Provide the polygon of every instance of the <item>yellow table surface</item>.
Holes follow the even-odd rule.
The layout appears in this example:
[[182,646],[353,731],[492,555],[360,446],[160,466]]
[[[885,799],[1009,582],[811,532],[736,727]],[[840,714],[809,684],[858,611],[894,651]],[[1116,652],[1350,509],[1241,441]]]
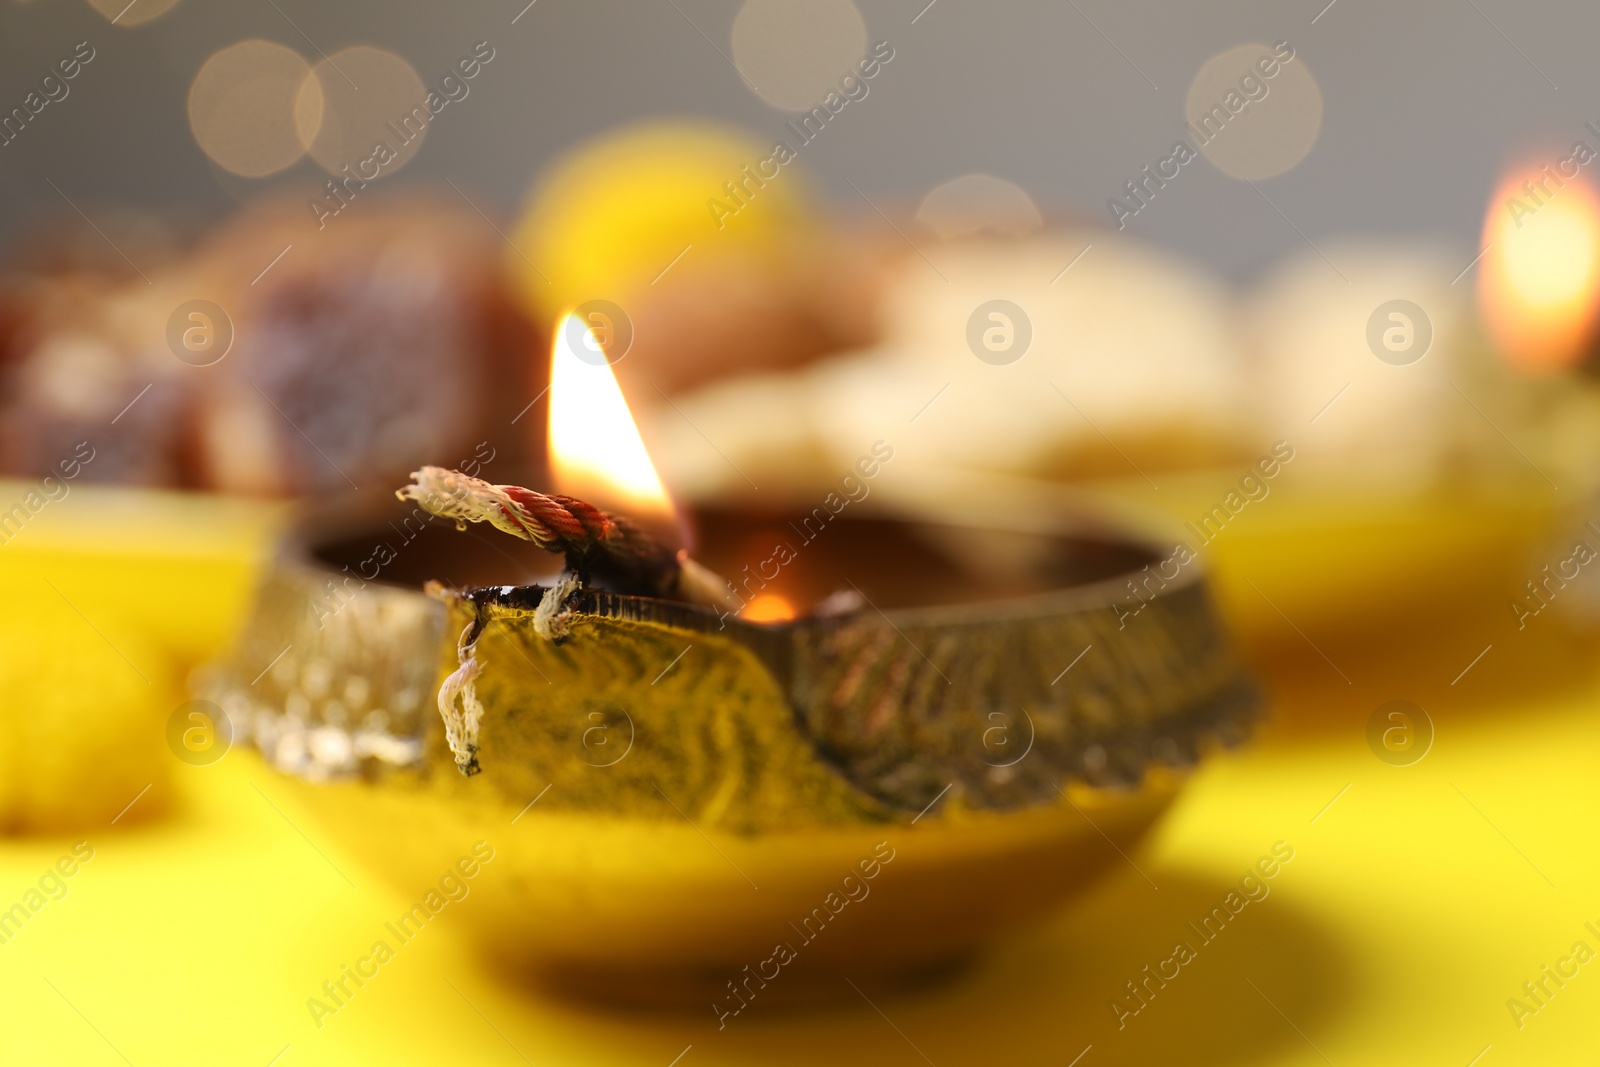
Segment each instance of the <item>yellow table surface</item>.
[[[451,905],[319,1029],[305,1003],[375,942],[412,900],[351,860],[252,756],[237,750],[212,767],[180,767],[172,818],[84,833],[95,854],[0,952],[0,1064],[658,1064],[712,1064],[1071,1064],[1147,1063],[1404,1064],[1591,1064],[1600,1039],[1600,961],[1587,964],[1518,1028],[1506,1003],[1581,940],[1600,950],[1600,857],[1597,692],[1586,684],[1511,707],[1436,709],[1437,741],[1421,763],[1397,768],[1376,760],[1362,738],[1363,708],[1342,729],[1309,739],[1282,732],[1204,767],[1155,836],[1104,884],[1046,928],[1001,948],[972,971],[917,994],[885,994],[822,1010],[763,1010],[759,1001],[719,1033],[710,1010],[686,1015],[617,1013],[556,1002],[488,971],[459,932],[472,898]],[[1295,850],[1269,887],[1119,1031],[1109,1004],[1144,967],[1165,958],[1251,865],[1281,839]],[[18,900],[75,840],[34,838],[0,844],[0,908]]]

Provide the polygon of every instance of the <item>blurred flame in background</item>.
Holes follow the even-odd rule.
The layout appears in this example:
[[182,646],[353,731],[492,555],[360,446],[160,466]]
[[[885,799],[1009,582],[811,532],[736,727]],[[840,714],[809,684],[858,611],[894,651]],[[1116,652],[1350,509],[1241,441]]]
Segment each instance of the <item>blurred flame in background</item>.
[[1585,179],[1559,179],[1544,169],[1520,167],[1504,178],[1492,197],[1485,222],[1483,242],[1487,250],[1479,280],[1479,296],[1486,327],[1513,366],[1532,372],[1548,372],[1580,363],[1593,337],[1597,307],[1600,299],[1600,199]]
[[675,509],[654,466],[608,360],[605,345],[580,317],[571,313],[560,318],[554,335],[549,392],[548,444],[553,481],[562,492],[650,524],[652,519],[676,526]]

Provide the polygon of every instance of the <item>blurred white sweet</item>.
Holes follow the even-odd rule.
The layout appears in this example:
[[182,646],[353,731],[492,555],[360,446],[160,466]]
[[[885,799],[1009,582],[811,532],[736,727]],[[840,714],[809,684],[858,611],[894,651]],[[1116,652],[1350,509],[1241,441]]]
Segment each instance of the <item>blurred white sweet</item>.
[[1437,471],[1441,460],[1473,440],[1476,427],[1492,432],[1470,405],[1492,402],[1478,393],[1478,379],[1465,376],[1468,349],[1475,341],[1468,288],[1451,284],[1462,264],[1424,245],[1364,243],[1324,244],[1323,255],[1310,250],[1274,270],[1243,300],[1243,319],[1257,406],[1265,434],[1294,442],[1302,468],[1320,468],[1323,476],[1411,481]]
[[1210,464],[1248,453],[1255,439],[1245,368],[1226,290],[1197,271],[1149,248],[1096,231],[1061,231],[1025,240],[983,239],[928,246],[927,256],[906,254],[889,269],[880,345],[796,372],[722,382],[679,398],[650,421],[651,446],[669,483],[691,496],[744,491],[764,478],[792,484],[802,468],[824,481],[880,439],[895,447],[896,463],[1075,478],[1105,476],[1137,478],[1144,471]]

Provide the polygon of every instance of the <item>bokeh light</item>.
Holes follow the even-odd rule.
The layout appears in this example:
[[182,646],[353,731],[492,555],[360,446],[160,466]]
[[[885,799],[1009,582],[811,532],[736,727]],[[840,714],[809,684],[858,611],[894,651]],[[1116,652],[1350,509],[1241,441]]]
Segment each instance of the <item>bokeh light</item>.
[[1185,118],[1196,147],[1224,173],[1243,180],[1261,180],[1281,174],[1301,162],[1316,143],[1322,124],[1323,100],[1319,85],[1302,58],[1290,46],[1247,43],[1225,50],[1205,62],[1194,77],[1185,100]]
[[321,119],[320,97],[305,97],[303,105],[307,110],[304,120],[297,121],[297,100],[311,68],[296,51],[272,41],[248,39],[219,50],[204,62],[191,84],[187,105],[190,128],[199,146],[214,163],[225,170],[244,177],[261,177],[283,170],[301,158],[305,150],[298,127]]
[[99,13],[119,27],[131,27],[155,20],[176,6],[179,0],[88,0],[89,4]]
[[731,39],[732,60],[757,94],[772,106],[791,111],[806,111],[821,104],[830,91],[839,91],[839,81],[846,75],[858,76],[857,64],[866,51],[867,37],[865,22],[852,0],[817,0],[801,5],[778,0],[746,0],[733,21]]
[[[319,61],[306,79],[294,111],[302,139],[314,161],[335,175],[347,166],[365,178],[392,174],[409,162],[424,141],[433,116],[426,103],[428,91],[410,62],[392,52],[365,45],[343,49]],[[375,152],[381,144],[388,150]]]
[[920,205],[915,217],[919,225],[942,238],[951,239],[988,232],[1005,236],[1022,236],[1041,228],[1044,222],[1040,211],[1026,191],[1014,183],[986,174],[969,174],[941,184],[928,193]]

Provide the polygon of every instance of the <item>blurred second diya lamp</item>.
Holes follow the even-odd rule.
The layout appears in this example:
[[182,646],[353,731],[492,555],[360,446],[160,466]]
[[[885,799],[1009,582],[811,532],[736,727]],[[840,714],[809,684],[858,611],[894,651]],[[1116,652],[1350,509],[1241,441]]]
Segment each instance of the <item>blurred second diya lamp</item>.
[[1552,166],[1518,168],[1503,179],[1490,203],[1484,229],[1478,287],[1479,305],[1490,336],[1512,367],[1536,376],[1597,364],[1594,351],[1600,306],[1600,197],[1574,157]]
[[[356,852],[407,891],[430,884],[476,846],[494,855],[455,921],[469,924],[489,951],[557,991],[603,999],[710,1005],[722,1026],[754,1002],[854,996],[848,982],[916,980],[965,960],[1006,932],[1039,920],[1122,858],[1174,798],[1188,770],[1209,751],[1242,742],[1259,711],[1258,693],[1217,622],[1198,560],[1182,560],[1083,511],[1018,506],[975,485],[922,512],[892,511],[844,488],[803,509],[678,509],[657,475],[597,336],[576,316],[555,328],[548,428],[554,492],[490,483],[461,471],[426,466],[391,500],[344,515],[312,512],[284,546],[216,697],[234,725]],[[856,486],[893,473],[893,442],[871,444],[847,476]],[[1143,607],[1132,617],[1123,605],[1132,588]]]

